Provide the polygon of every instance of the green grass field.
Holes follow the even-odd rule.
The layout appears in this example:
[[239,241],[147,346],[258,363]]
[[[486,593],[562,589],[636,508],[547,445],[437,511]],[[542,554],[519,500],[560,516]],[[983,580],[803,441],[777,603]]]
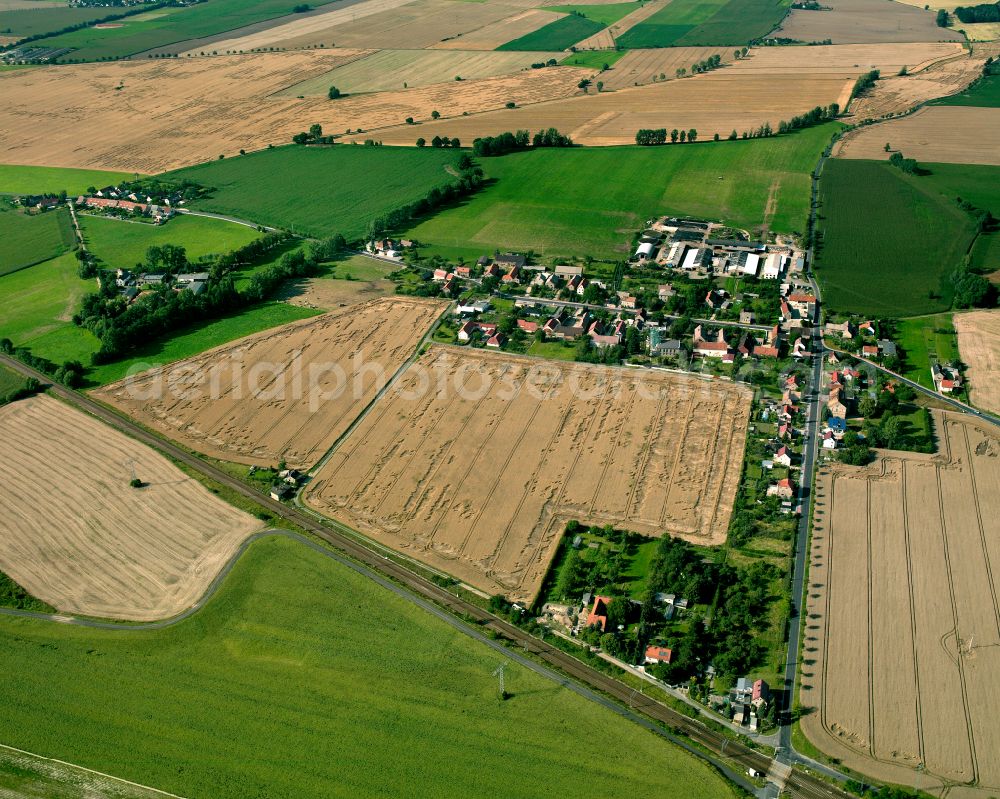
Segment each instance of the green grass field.
[[[929,174],[909,177],[885,162],[834,159],[827,162],[820,185],[821,196],[820,227],[825,240],[817,255],[817,274],[823,285],[823,300],[834,310],[870,315],[911,316],[948,310],[952,292],[947,277],[961,263],[974,235],[971,218],[956,205],[957,196],[1000,216],[1000,167],[946,164],[922,164]],[[996,233],[986,236],[973,253],[973,263],[985,268],[997,252]]]
[[80,226],[89,250],[109,268],[131,268],[144,261],[148,247],[172,244],[185,247],[189,260],[213,254],[218,255],[234,250],[256,239],[260,234],[253,228],[208,217],[178,216],[161,225],[133,222],[79,213]]
[[339,232],[351,239],[363,236],[369,221],[380,214],[423,197],[431,188],[455,181],[445,169],[457,161],[458,155],[452,151],[430,148],[339,145],[331,148],[288,146],[195,166],[167,174],[168,179],[186,178],[215,189],[212,197],[192,204],[200,209],[221,213],[317,236],[328,236]]
[[132,179],[134,174],[95,170],[15,165],[0,165],[0,194],[33,194],[48,193],[57,194],[64,190],[71,195],[83,193],[89,186],[102,187],[114,184],[121,180]]
[[507,669],[508,701],[499,701],[492,672],[505,658],[351,571],[287,539],[267,539],[251,546],[210,604],[191,619],[165,630],[135,632],[97,631],[26,619],[0,618],[0,668],[18,677],[0,685],[0,741],[188,797],[232,798],[515,796],[519,797],[656,795],[706,799],[734,796],[734,791],[709,767],[656,736],[516,664]]
[[762,225],[771,185],[776,186],[776,207],[770,228],[787,233],[805,230],[809,197],[809,174],[835,128],[823,125],[788,136],[754,140],[657,147],[619,147],[546,149],[481,160],[486,173],[497,181],[458,206],[441,212],[411,229],[409,235],[430,246],[426,252],[469,258],[500,249],[534,250],[549,256],[591,256],[599,260],[616,260],[626,255],[634,233],[656,214],[674,213],[716,218],[750,229]]
[[21,38],[56,31],[72,25],[89,22],[122,11],[104,7],[74,7],[43,3],[38,3],[38,8],[6,10],[0,12],[0,33]]
[[7,394],[24,386],[24,379],[17,373],[6,367],[0,365],[0,397],[6,396]]
[[595,50],[591,51],[581,51],[573,54],[560,61],[561,65],[575,66],[595,69],[600,70],[606,64],[611,67],[625,54],[625,50]]
[[645,3],[633,1],[600,5],[574,5],[546,6],[545,10],[550,11],[581,15],[590,20],[601,24],[606,27],[616,22],[622,18],[642,7]]
[[765,35],[775,28],[788,12],[791,0],[675,0],[619,37],[616,44],[625,48],[649,48],[675,46],[729,46],[746,44]]
[[[206,37],[277,17],[291,14],[294,3],[287,0],[258,0],[252,4],[242,0],[212,0],[212,2],[180,8],[164,8],[119,20],[122,27],[102,29],[90,27],[42,40],[46,46],[75,48],[68,58],[93,60],[101,57],[118,58],[153,49],[162,48],[191,39]],[[325,4],[325,0],[316,0],[310,4],[316,8]],[[100,9],[105,15],[109,9]]]
[[0,204],[0,276],[10,273],[55,257],[74,247],[75,241],[68,209],[62,208],[39,214],[30,215]]
[[106,384],[146,369],[188,358],[210,349],[261,331],[319,314],[319,311],[275,301],[259,304],[222,318],[194,325],[178,331],[166,339],[156,342],[132,352],[124,359],[89,369],[86,377],[88,385],[94,386]]
[[951,313],[942,313],[903,320],[898,324],[896,342],[905,351],[904,376],[930,389],[935,389],[930,374],[931,363],[939,362],[946,363],[959,360],[957,335],[953,325]]
[[81,280],[77,275],[78,262],[71,252],[54,259],[11,274],[0,277],[0,338],[9,338],[18,346],[29,346],[34,354],[60,363],[66,360],[79,360],[84,363],[89,362],[90,355],[98,349],[97,339],[87,331],[74,327],[70,321],[85,293],[97,290],[94,281]]
[[1000,74],[994,74],[983,78],[977,82],[970,88],[963,92],[943,98],[929,101],[928,105],[963,106],[990,107],[1000,107]]
[[387,262],[360,255],[353,255],[337,261],[329,265],[330,277],[363,281],[374,281],[385,277],[389,274],[400,269],[401,265]]
[[537,30],[502,45],[496,49],[502,51],[550,51],[567,49],[576,43],[604,29],[607,25],[589,18],[570,14],[548,24]]

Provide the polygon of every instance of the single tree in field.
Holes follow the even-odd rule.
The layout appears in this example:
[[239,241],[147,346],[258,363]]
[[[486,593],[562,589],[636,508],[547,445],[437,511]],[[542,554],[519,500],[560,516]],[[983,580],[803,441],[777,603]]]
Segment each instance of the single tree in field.
[[889,152],[891,151],[891,147],[890,143],[887,142],[884,146],[884,150],[885,152]]
[[687,136],[689,142],[694,142],[697,138],[697,130],[693,128],[689,130]]
[[585,78],[581,80],[578,84],[578,88],[582,89],[585,92],[587,92],[588,88],[591,84],[590,80]]
[[426,140],[422,137],[421,137],[416,140],[416,146],[419,147],[424,147],[426,144]]
[[328,99],[332,100],[337,99],[341,97],[341,91],[335,86],[330,86],[328,92]]
[[598,92],[602,92],[604,85],[603,81],[597,81],[596,86]]
[[412,117],[407,117],[405,120],[406,124],[410,125],[414,124],[414,118]]
[[450,146],[457,149],[461,146],[460,139],[458,138],[452,138],[450,141]]
[[439,119],[441,115],[439,111],[435,110],[434,109],[431,113],[431,118],[435,120]]
[[679,139],[682,144],[686,141],[687,133],[684,129],[679,132]]
[[679,131],[676,129],[672,129],[670,135],[671,143],[676,143],[678,139]]
[[309,135],[314,139],[319,139],[322,135],[323,130],[321,124],[312,124],[309,129]]

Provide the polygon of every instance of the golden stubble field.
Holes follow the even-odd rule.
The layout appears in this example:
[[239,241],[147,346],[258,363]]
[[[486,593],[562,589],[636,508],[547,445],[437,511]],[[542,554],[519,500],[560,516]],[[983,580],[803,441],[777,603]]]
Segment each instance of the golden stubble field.
[[[63,612],[136,621],[172,617],[193,604],[246,537],[263,528],[263,523],[223,502],[156,452],[55,399],[42,395],[0,407],[0,479],[5,487],[0,496],[0,568],[28,591]],[[129,486],[133,472],[148,485],[138,490]]]
[[844,107],[854,81],[852,77],[823,75],[774,75],[744,74],[732,69],[722,69],[695,77],[601,93],[591,90],[590,94],[438,121],[421,125],[415,135],[413,126],[399,125],[376,132],[376,137],[388,144],[412,144],[416,134],[430,140],[435,135],[458,137],[466,143],[478,136],[491,135],[510,130],[555,127],[578,143],[592,145],[613,145],[633,143],[636,131],[641,128],[695,128],[703,141],[717,133],[724,138],[734,129],[739,133],[756,128],[767,121],[776,128],[779,122],[818,106],[837,102]]
[[889,142],[892,149],[923,162],[1000,165],[1000,108],[988,108],[957,106],[926,106],[913,114],[856,130],[839,142],[835,153],[837,157],[856,159],[886,159],[889,155],[883,148]]
[[882,780],[929,789],[952,784],[976,786],[949,795],[989,796],[1000,790],[1000,726],[996,725],[1000,703],[994,680],[1000,666],[1000,609],[996,569],[1000,564],[1000,538],[995,521],[1000,515],[1000,430],[955,414],[935,413],[942,452],[936,456],[884,451],[872,467],[822,466],[818,474],[802,677],[803,730],[817,746],[852,768]]
[[614,525],[657,537],[667,533],[706,545],[724,542],[739,477],[751,394],[744,386],[682,375],[553,362],[450,347],[434,347],[410,368],[318,469],[303,498],[307,505],[429,565],[487,591],[530,602],[536,596],[567,520]]
[[418,343],[445,307],[441,302],[406,298],[377,299],[250,336],[186,360],[114,383],[95,392],[96,397],[117,407],[136,420],[200,453],[249,465],[272,466],[283,460],[292,468],[308,468],[322,456],[415,351]]
[[773,35],[797,40],[805,43],[832,40],[832,44],[859,43],[963,41],[962,35],[951,29],[940,28],[936,24],[934,12],[886,0],[824,0],[821,10],[792,10]]
[[982,408],[1000,413],[1000,310],[980,310],[963,313],[956,313],[953,317],[953,323],[958,334],[959,355],[966,366],[966,376],[969,382],[970,397],[973,403]]
[[[318,50],[297,52],[72,65],[0,72],[0,94],[5,100],[0,112],[0,147],[7,163],[97,168],[155,173],[269,145],[288,143],[293,134],[317,122],[330,132],[378,129],[401,123],[408,117],[426,118],[434,108],[447,117],[505,107],[505,102],[530,103],[578,94],[577,82],[591,72],[573,68],[530,70],[507,76],[438,84],[410,90],[357,95],[332,102],[323,97],[298,98],[277,96],[278,91],[371,53],[365,50]],[[420,134],[410,127],[409,145]]]

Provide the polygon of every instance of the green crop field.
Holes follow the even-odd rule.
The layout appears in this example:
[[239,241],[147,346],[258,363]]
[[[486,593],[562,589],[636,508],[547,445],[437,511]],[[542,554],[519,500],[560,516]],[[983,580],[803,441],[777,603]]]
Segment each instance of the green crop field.
[[816,256],[817,274],[823,286],[823,299],[832,310],[901,317],[945,311],[950,307],[952,294],[948,276],[961,262],[975,234],[971,218],[959,208],[954,198],[961,197],[977,206],[1000,214],[1000,167],[935,164],[924,165],[930,174],[909,177],[885,162],[834,159],[827,162],[820,185],[821,201],[819,228],[824,238]]
[[320,311],[271,300],[215,320],[199,323],[177,331],[168,338],[154,342],[131,352],[127,358],[110,363],[90,368],[87,373],[88,385],[102,385],[116,381],[126,376],[156,366],[164,365],[193,356],[213,348],[258,332],[317,315]]
[[953,325],[951,312],[904,319],[898,324],[895,338],[898,345],[904,350],[905,360],[902,373],[906,377],[932,390],[934,386],[930,374],[931,365],[936,362],[946,363],[959,360],[957,335]]
[[481,160],[486,173],[497,181],[457,207],[442,211],[412,228],[408,235],[429,246],[426,252],[475,258],[496,248],[539,251],[547,256],[590,256],[600,260],[617,260],[628,254],[633,236],[651,217],[669,212],[722,220],[751,230],[763,224],[770,188],[775,187],[776,206],[770,229],[789,233],[805,231],[809,198],[809,175],[834,129],[832,125],[808,129],[789,136],[741,141],[655,147],[620,147],[544,149]]
[[[122,27],[101,29],[91,27],[43,39],[44,46],[74,48],[68,58],[90,60],[106,57],[112,59],[124,57],[148,50],[161,49],[192,39],[207,37],[259,22],[291,14],[294,3],[287,0],[258,0],[250,4],[243,0],[214,0],[186,7],[163,8],[125,18],[116,22]],[[330,0],[317,0],[310,4],[315,7],[323,5]],[[101,9],[104,15],[109,13],[108,9]]]
[[0,366],[0,398],[2,398],[11,392],[24,386],[24,380],[21,375],[4,366]]
[[55,31],[80,23],[84,23],[118,13],[123,9],[113,9],[105,7],[73,7],[66,5],[39,3],[37,8],[6,10],[0,12],[0,34],[23,38]]
[[1000,107],[1000,74],[995,74],[982,78],[965,91],[954,95],[929,101],[928,105],[963,106],[988,107]]
[[31,215],[0,205],[0,276],[10,273],[55,257],[73,247],[75,242],[68,210],[61,208],[44,213]]
[[35,354],[58,363],[68,360],[79,360],[84,363],[89,362],[90,355],[98,349],[97,339],[87,331],[74,327],[70,320],[85,293],[96,290],[95,282],[80,279],[77,273],[78,263],[73,254],[67,253],[56,258],[20,271],[0,277],[0,338],[9,338],[18,346],[29,346]]
[[573,54],[563,59],[560,64],[564,65],[591,68],[599,71],[606,64],[610,67],[625,54],[625,50],[595,50],[591,51],[581,51]]
[[221,213],[317,236],[328,236],[338,232],[351,239],[363,236],[369,221],[376,216],[425,196],[432,187],[444,185],[455,180],[445,169],[457,161],[458,155],[452,151],[433,148],[393,147],[366,147],[362,145],[340,145],[330,148],[286,146],[196,166],[165,174],[167,179],[188,179],[215,189],[211,197],[191,204],[199,209]]
[[0,741],[187,797],[245,798],[509,796],[525,797],[657,795],[715,799],[736,794],[715,771],[668,742],[520,666],[508,665],[506,683],[512,697],[501,702],[492,673],[505,658],[376,584],[296,542],[273,537],[254,544],[228,576],[219,594],[193,618],[163,630],[134,632],[91,630],[20,618],[0,618],[0,669],[18,676],[0,684]]
[[604,29],[606,25],[587,18],[571,14],[546,25],[535,31],[501,45],[497,50],[504,51],[550,51],[567,49],[576,43]]
[[185,247],[190,260],[209,255],[219,255],[238,248],[257,238],[260,234],[253,228],[209,217],[177,216],[162,225],[134,222],[79,213],[78,217],[88,249],[104,263],[105,268],[131,268],[144,261],[148,247],[172,244]]
[[643,48],[677,46],[713,46],[742,45],[764,36],[776,27],[789,10],[791,0],[675,0],[617,38],[617,44],[625,48]]
[[132,179],[134,174],[107,171],[50,167],[11,165],[0,165],[0,194],[37,194],[46,193],[57,194],[64,191],[73,196],[85,192],[90,185],[99,188],[114,184],[122,180]]
[[568,14],[580,15],[590,20],[601,24],[606,27],[642,7],[644,2],[629,2],[605,4],[601,5],[573,5],[545,6],[546,11],[560,12]]

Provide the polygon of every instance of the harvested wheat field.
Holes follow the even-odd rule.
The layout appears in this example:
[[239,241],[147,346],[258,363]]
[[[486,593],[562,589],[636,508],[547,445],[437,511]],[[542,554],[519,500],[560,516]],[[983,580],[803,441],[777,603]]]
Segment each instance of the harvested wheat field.
[[994,681],[1000,665],[1000,614],[995,566],[1000,563],[1000,542],[995,521],[1000,513],[1000,430],[959,415],[936,412],[942,452],[936,456],[884,451],[873,466],[860,468],[831,463],[820,468],[817,485],[801,704],[811,710],[803,718],[803,729],[814,744],[849,767],[881,780],[933,790],[947,784],[974,784],[983,798],[1000,790],[1000,724],[1000,697]]
[[396,284],[387,279],[369,280],[348,280],[321,278],[305,278],[286,282],[275,298],[302,307],[323,310],[332,310],[369,301],[394,294]]
[[290,468],[307,468],[323,455],[414,352],[421,338],[444,308],[441,302],[404,298],[376,300],[260,333],[162,368],[149,371],[99,389],[94,396],[113,405],[144,424],[204,454],[244,464],[270,466],[284,459]]
[[847,111],[856,121],[879,118],[903,113],[928,100],[962,92],[982,74],[983,65],[987,57],[1000,55],[1000,45],[994,43],[984,44],[978,43],[973,45],[971,54],[962,53],[942,59],[917,73],[904,76],[882,77],[868,94],[851,101]]
[[831,40],[833,44],[862,43],[963,41],[963,37],[955,30],[937,27],[934,12],[886,0],[823,0],[821,11],[792,9],[773,36],[786,37],[807,43]]
[[[834,76],[778,76],[742,75],[724,69],[686,79],[541,103],[510,110],[504,109],[421,125],[419,135],[429,140],[435,135],[459,137],[463,142],[509,130],[555,127],[581,144],[608,145],[634,143],[635,132],[641,128],[696,128],[701,140],[710,139],[715,132],[724,138],[734,129],[740,132],[758,127],[766,121],[776,128],[779,122],[816,106],[837,102],[844,106],[853,84],[853,79]],[[378,132],[376,137],[388,144],[412,144],[415,135],[412,126],[399,125]]]
[[1000,310],[981,310],[954,314],[953,323],[958,335],[959,352],[962,362],[966,364],[966,375],[969,381],[970,399],[975,405],[1000,414]]
[[932,106],[923,108],[911,115],[855,130],[837,143],[836,157],[859,159],[886,159],[889,155],[883,148],[887,142],[896,150],[921,162],[1000,165],[1000,108],[988,108],[957,106]]
[[[294,48],[321,45],[383,49],[398,48],[402,42],[410,49],[420,49],[451,40],[522,13],[524,9],[516,6],[490,2],[457,2],[453,0],[367,0],[347,8],[314,15],[243,36],[237,35],[214,44],[212,49],[243,51],[264,47]],[[558,17],[550,13],[550,22]]]
[[906,43],[854,44],[801,47],[765,47],[752,49],[747,57],[733,63],[731,69],[742,73],[781,74],[814,74],[857,75],[877,68],[884,76],[895,75],[904,66],[911,75],[927,68],[943,59],[966,55],[962,45],[956,42],[912,42]]
[[515,52],[467,52],[455,50],[383,50],[287,88],[279,93],[284,96],[321,95],[325,97],[331,84],[346,93],[375,92],[419,87],[444,82],[454,82],[457,75],[465,80],[498,76],[530,69],[532,64],[562,57],[563,53]]
[[644,5],[631,12],[608,27],[579,42],[575,46],[577,50],[593,50],[614,49],[616,45],[616,38],[647,19],[668,4],[670,0],[651,0]]
[[732,60],[732,48],[708,47],[671,47],[629,51],[613,65],[611,69],[601,74],[600,78],[604,83],[605,90],[621,89],[638,85],[648,84],[661,79],[660,74],[667,80],[676,79],[676,72],[678,68],[690,69],[692,65],[716,54],[721,55],[723,64]]
[[487,591],[530,602],[536,595],[568,519],[598,524],[610,523],[657,537],[666,533],[707,545],[724,542],[739,477],[751,394],[744,386],[681,375],[559,363],[451,347],[434,347],[413,366],[318,470],[304,498],[308,505],[390,546]]
[[[275,92],[312,76],[317,76],[370,51],[336,50],[58,66],[0,72],[0,91],[5,101],[0,113],[0,149],[8,163],[108,169],[153,174],[248,150],[284,143],[307,124],[320,123],[327,131],[370,130],[399,124],[408,117],[425,118],[436,108],[445,117],[503,108],[506,102],[531,103],[580,94],[577,84],[590,71],[570,68],[530,70],[513,75],[450,83],[403,91],[352,96],[331,103],[325,97],[297,98],[272,96]],[[404,143],[411,145],[419,134],[411,126]]]
[[504,44],[531,33],[566,15],[553,12],[529,8],[517,12],[500,20],[457,35],[429,46],[432,48],[447,49],[482,50],[492,51]]
[[[244,539],[264,526],[258,520],[226,504],[154,451],[53,398],[42,395],[0,407],[0,476],[5,488],[0,494],[0,568],[31,593],[63,612],[128,620],[147,620],[171,617],[195,603]],[[134,474],[148,485],[138,490],[128,485]]]

